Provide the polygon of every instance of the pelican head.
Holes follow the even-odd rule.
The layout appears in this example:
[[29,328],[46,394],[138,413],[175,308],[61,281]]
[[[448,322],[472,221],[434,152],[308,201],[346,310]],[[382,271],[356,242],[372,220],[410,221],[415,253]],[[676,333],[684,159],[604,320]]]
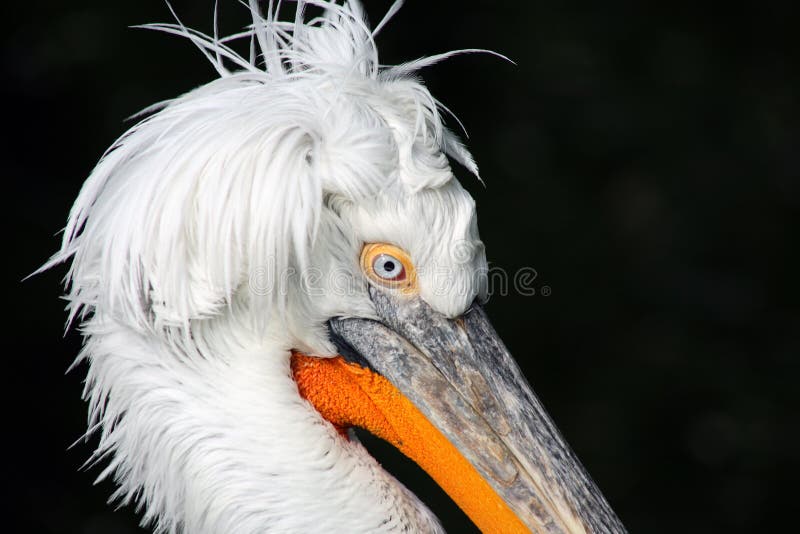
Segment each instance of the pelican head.
[[[71,262],[67,281],[70,321],[79,321],[86,340],[78,360],[88,363],[89,432],[100,435],[94,459],[105,466],[99,477],[116,481],[114,500],[140,509],[143,521],[159,533],[362,532],[439,532],[443,529],[432,512],[374,460],[348,429],[359,426],[390,442],[426,470],[483,532],[623,532],[622,526],[550,420],[480,307],[487,294],[486,258],[477,228],[475,202],[452,175],[451,159],[478,176],[476,164],[458,138],[443,125],[442,107],[416,76],[417,70],[453,54],[444,54],[393,67],[380,66],[374,38],[401,2],[372,30],[358,2],[300,1],[292,22],[280,21],[272,7],[263,15],[251,0],[252,26],[233,37],[206,36],[176,23],[150,26],[188,38],[207,55],[220,77],[175,99],[154,106],[105,153],[85,183],[71,211],[60,252],[49,263]],[[233,38],[250,38],[253,52],[248,60],[229,47]],[[324,8],[324,15],[306,21],[305,4]]]

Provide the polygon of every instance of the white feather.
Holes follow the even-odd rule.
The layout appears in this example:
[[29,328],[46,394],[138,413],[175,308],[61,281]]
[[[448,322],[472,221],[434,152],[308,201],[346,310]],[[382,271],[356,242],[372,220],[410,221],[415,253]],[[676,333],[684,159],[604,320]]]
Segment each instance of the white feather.
[[[85,394],[90,406],[89,428],[101,434],[95,460],[108,462],[100,478],[112,476],[120,487],[114,497],[122,503],[134,503],[157,532],[438,531],[438,521],[414,496],[381,469],[359,444],[345,441],[298,394],[287,367],[290,349],[324,356],[334,354],[324,322],[335,315],[375,317],[356,258],[364,242],[386,241],[405,248],[418,266],[422,297],[442,313],[455,317],[485,291],[485,258],[475,222],[474,202],[453,177],[446,154],[478,175],[471,154],[443,124],[438,103],[412,72],[449,54],[396,67],[380,67],[374,36],[402,3],[397,1],[373,33],[368,26],[358,2],[300,1],[294,22],[278,22],[275,8],[262,15],[251,0],[252,26],[230,37],[207,36],[178,23],[146,26],[185,37],[201,48],[220,78],[154,108],[110,147],[89,176],[71,211],[60,251],[43,268],[72,260],[67,279],[70,321],[80,320],[87,340],[80,358],[90,364]],[[238,55],[229,44],[237,38],[257,42],[260,61]],[[303,18],[305,4],[326,8],[325,15],[306,23]],[[470,244],[472,256],[452,261],[452,246]]]

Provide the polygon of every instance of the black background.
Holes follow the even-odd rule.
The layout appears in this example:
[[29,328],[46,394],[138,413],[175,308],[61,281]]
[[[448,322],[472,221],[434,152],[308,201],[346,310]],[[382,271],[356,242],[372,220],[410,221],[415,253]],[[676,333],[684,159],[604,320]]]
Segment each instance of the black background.
[[[384,63],[393,63],[451,49],[479,47],[500,51],[516,61],[517,67],[486,55],[463,56],[422,72],[431,90],[464,121],[487,188],[457,169],[478,204],[481,230],[492,264],[510,271],[532,266],[538,272],[536,296],[494,295],[487,311],[548,409],[629,529],[634,532],[745,532],[780,529],[796,507],[798,376],[798,254],[796,244],[800,202],[798,142],[798,17],[789,4],[761,2],[744,9],[691,2],[515,2],[411,0],[378,39]],[[104,503],[113,487],[91,484],[99,469],[78,470],[91,451],[91,443],[68,448],[85,427],[85,406],[79,399],[85,368],[63,375],[81,343],[78,333],[60,337],[65,316],[58,286],[65,268],[19,283],[54,251],[73,198],[103,150],[131,124],[122,121],[140,109],[209,81],[215,74],[189,42],[127,26],[171,19],[166,6],[158,0],[3,3],[3,177],[12,188],[3,210],[6,294],[3,440],[6,447],[6,523],[17,532],[135,532],[137,519],[130,509],[115,511]],[[465,531],[464,520],[416,468],[372,442],[376,454],[436,510],[453,532]],[[189,26],[211,31],[212,0],[174,1],[177,11]],[[221,28],[232,32],[245,20],[243,10],[234,1],[221,1]],[[389,2],[367,2],[372,21],[378,21]]]

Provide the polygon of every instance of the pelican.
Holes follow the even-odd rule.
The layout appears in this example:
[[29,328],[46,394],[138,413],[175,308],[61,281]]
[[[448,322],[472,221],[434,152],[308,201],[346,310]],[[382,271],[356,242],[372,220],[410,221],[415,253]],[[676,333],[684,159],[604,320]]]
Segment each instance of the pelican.
[[[443,123],[444,108],[417,78],[417,71],[459,52],[449,52],[394,66],[381,66],[374,38],[402,4],[398,0],[378,25],[371,29],[358,1],[298,1],[292,20],[282,20],[271,1],[265,13],[251,0],[252,25],[232,36],[206,35],[178,23],[148,26],[189,39],[205,54],[220,76],[203,86],[145,110],[144,117],[111,145],[88,177],[71,210],[60,249],[42,269],[67,261],[68,324],[79,323],[85,342],[77,361],[87,363],[88,433],[100,436],[91,461],[103,465],[99,478],[112,478],[117,487],[113,500],[140,510],[142,523],[158,533],[443,532],[435,514],[370,455],[351,430],[357,426],[389,442],[423,468],[484,533],[620,533],[623,526],[553,424],[480,307],[487,297],[486,258],[477,228],[475,202],[452,174],[451,159],[478,177],[478,169],[466,147]],[[231,48],[236,38],[250,41],[249,58]],[[307,18],[307,6],[323,14]]]

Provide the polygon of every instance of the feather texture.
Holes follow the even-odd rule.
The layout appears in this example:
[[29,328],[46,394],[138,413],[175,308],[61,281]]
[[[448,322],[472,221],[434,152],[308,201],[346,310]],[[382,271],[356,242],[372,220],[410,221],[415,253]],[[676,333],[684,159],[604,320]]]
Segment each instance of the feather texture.
[[[123,504],[134,503],[157,532],[438,531],[438,522],[421,502],[378,466],[359,444],[345,441],[300,397],[287,369],[290,348],[326,357],[334,354],[325,323],[330,316],[376,316],[356,260],[363,242],[390,241],[406,249],[418,267],[422,295],[436,310],[454,317],[485,292],[485,257],[475,221],[474,202],[453,177],[447,155],[477,175],[477,167],[464,145],[444,126],[439,104],[413,73],[452,54],[448,53],[394,67],[380,67],[374,36],[402,4],[398,0],[374,32],[369,28],[359,2],[299,1],[294,21],[281,21],[271,1],[265,14],[250,0],[253,25],[230,36],[206,35],[176,23],[144,26],[184,37],[199,47],[220,77],[177,98],[149,107],[142,118],[106,151],[84,185],[70,213],[61,249],[42,269],[71,260],[67,278],[69,322],[80,321],[87,340],[79,360],[90,364],[85,393],[90,409],[89,429],[101,435],[94,461],[106,464],[100,478],[113,477],[120,487],[114,497]],[[232,42],[249,39],[257,52],[246,58],[233,51]],[[325,8],[324,16],[305,21],[305,5]],[[288,515],[311,505],[317,513]]]

